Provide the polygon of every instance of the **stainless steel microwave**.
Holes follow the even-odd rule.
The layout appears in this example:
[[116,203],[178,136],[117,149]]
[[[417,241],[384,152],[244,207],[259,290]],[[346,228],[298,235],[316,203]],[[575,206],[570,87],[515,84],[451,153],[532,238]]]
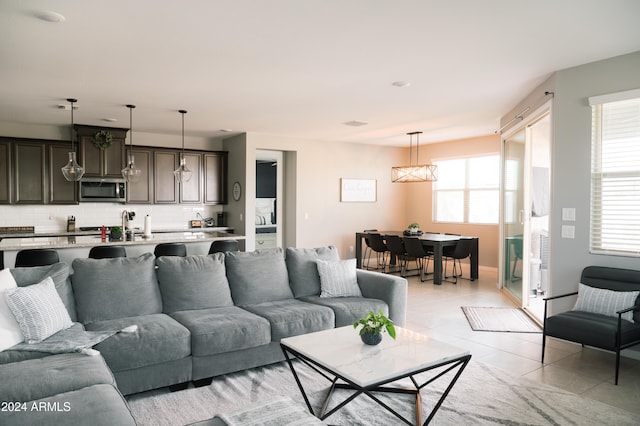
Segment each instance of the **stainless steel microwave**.
[[123,179],[111,178],[84,178],[80,181],[79,190],[79,202],[117,202],[122,203],[126,202],[126,184]]

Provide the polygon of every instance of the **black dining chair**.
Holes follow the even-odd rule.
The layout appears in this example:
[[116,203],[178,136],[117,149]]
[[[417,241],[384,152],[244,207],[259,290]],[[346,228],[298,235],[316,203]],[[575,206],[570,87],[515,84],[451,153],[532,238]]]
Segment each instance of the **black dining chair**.
[[237,240],[215,240],[211,245],[208,254],[211,254],[220,252],[222,253],[232,251],[239,251],[239,245]]
[[[445,259],[445,279],[448,278],[453,277],[453,281],[449,280],[447,281],[457,284],[457,279],[462,277],[461,260],[470,257],[473,243],[473,239],[461,237],[457,242],[453,250],[445,255],[443,252],[443,256]],[[453,266],[452,269],[452,276],[447,276],[446,274],[448,259],[452,259]],[[456,263],[457,260],[458,266]]]
[[52,249],[25,249],[19,251],[16,256],[15,267],[30,267],[51,265],[59,262],[59,256],[56,250]]
[[[406,272],[407,264],[410,259],[407,254],[403,243],[403,239],[399,236],[395,235],[385,235],[386,247],[388,248],[391,259],[396,258],[396,268],[399,268],[394,272],[399,272],[402,277]],[[388,272],[391,273],[391,269],[393,261],[391,260],[389,262]]]
[[91,248],[88,257],[94,259],[115,258],[126,257],[126,251],[124,246],[96,246]]
[[421,282],[425,282],[425,277],[428,273],[429,262],[434,253],[425,249],[420,239],[413,237],[405,237],[403,240],[405,250],[407,255],[411,260],[415,260],[417,269],[418,269]]
[[187,254],[186,245],[182,243],[161,243],[156,245],[154,250],[154,254],[156,258],[163,256],[173,256],[186,257]]
[[376,229],[365,229],[364,232],[365,233],[364,237],[365,245],[365,249],[363,254],[362,263],[364,266],[364,260],[367,259],[368,255],[370,255],[371,250],[372,250],[370,245],[369,238],[366,234],[371,233],[376,233],[379,231]]
[[368,233],[369,245],[370,249],[369,254],[366,260],[365,268],[370,270],[370,261],[371,253],[374,252],[376,253],[376,270],[379,269],[385,270],[386,266],[386,255],[389,251],[387,247],[381,234],[377,233]]

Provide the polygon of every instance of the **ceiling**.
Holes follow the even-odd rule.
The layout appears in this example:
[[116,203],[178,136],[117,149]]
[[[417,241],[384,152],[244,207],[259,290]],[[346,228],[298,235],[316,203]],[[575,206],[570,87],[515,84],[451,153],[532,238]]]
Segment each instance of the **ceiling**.
[[[640,1],[634,0],[405,0],[224,0],[159,1],[155,0],[26,0],[0,2],[0,122],[65,126],[69,121],[69,112],[58,108],[69,96],[79,99],[75,123],[128,128],[129,120],[128,102],[138,105],[133,114],[135,131],[179,135],[181,127],[180,109],[186,109],[185,130],[188,135],[217,138],[242,131],[297,138],[391,145],[408,145],[407,132],[422,130],[421,143],[490,134],[499,128],[499,119],[554,71],[640,50]],[[63,22],[50,22],[39,18],[47,10],[63,15]],[[350,121],[367,122],[361,126],[345,126]],[[409,82],[407,87],[397,87],[394,82]]]

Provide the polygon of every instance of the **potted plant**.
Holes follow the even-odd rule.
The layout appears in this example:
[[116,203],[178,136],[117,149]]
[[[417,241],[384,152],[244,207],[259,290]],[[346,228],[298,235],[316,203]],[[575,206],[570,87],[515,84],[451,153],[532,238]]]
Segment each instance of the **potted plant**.
[[379,309],[377,314],[371,311],[364,317],[357,321],[353,325],[356,330],[360,326],[362,326],[359,333],[363,342],[368,345],[376,345],[380,343],[382,339],[382,334],[385,330],[394,340],[396,338],[396,334],[393,322],[383,314],[383,312]]
[[409,228],[410,233],[415,234],[419,232],[420,226],[418,223],[412,223],[408,225],[408,230]]
[[114,226],[110,228],[110,240],[121,240],[122,238],[122,228],[119,226]]

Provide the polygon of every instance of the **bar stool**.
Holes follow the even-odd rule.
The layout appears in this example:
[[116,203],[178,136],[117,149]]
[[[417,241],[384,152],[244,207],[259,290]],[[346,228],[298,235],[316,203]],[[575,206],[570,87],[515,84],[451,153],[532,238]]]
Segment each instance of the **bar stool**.
[[156,245],[154,250],[154,254],[156,258],[163,256],[173,256],[186,257],[187,253],[185,244],[181,243],[161,243]]
[[239,251],[239,246],[237,240],[216,240],[218,241],[213,241],[210,247],[208,254],[218,253],[218,252]]
[[51,265],[59,262],[59,256],[56,250],[52,249],[26,249],[18,252],[16,256],[15,267],[30,267]]
[[89,258],[95,259],[114,258],[127,257],[125,247],[121,246],[96,246],[91,248],[89,254]]

